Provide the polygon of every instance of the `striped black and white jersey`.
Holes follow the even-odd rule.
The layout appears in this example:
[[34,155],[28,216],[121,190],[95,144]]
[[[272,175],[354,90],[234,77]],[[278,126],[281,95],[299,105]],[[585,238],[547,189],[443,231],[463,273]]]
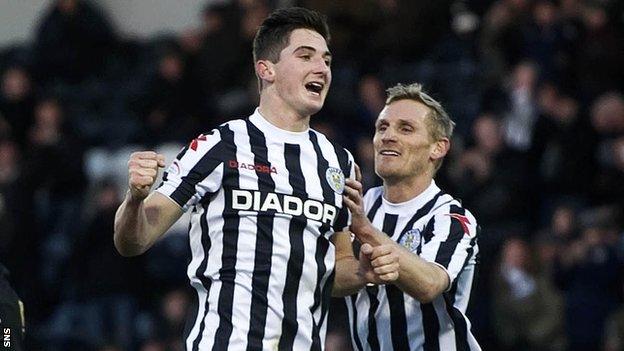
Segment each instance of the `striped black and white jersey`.
[[364,204],[368,217],[374,225],[410,251],[428,261],[436,263],[448,273],[451,283],[449,289],[430,303],[423,304],[393,285],[367,286],[354,295],[346,297],[353,346],[354,350],[438,350],[443,351],[466,350],[481,350],[470,330],[470,323],[465,314],[471,291],[478,251],[477,240],[477,224],[473,215],[451,196],[442,192],[432,180],[431,185],[421,194],[407,202],[396,204],[386,201],[383,197],[383,187],[371,188],[364,197]]
[[230,121],[195,139],[182,151],[168,168],[163,182],[157,191],[171,198],[185,211],[191,211],[190,232],[191,261],[187,271],[191,284],[197,290],[198,304],[197,316],[186,340],[187,350],[323,350],[327,324],[328,308],[334,276],[335,249],[328,238],[348,224],[348,210],[342,208],[342,194],[345,176],[353,175],[353,159],[348,151],[329,142],[325,136],[313,130],[302,132],[289,132],[273,126],[257,111],[247,119]]

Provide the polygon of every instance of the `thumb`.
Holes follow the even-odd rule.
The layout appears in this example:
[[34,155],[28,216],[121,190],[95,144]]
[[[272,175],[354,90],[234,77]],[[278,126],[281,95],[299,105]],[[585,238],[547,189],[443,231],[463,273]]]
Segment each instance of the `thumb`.
[[156,158],[158,163],[158,166],[161,167],[165,167],[165,156],[161,154],[157,154]]
[[362,244],[362,245],[360,249],[360,253],[361,252],[368,256],[368,255],[372,254],[373,248],[370,244],[366,243]]

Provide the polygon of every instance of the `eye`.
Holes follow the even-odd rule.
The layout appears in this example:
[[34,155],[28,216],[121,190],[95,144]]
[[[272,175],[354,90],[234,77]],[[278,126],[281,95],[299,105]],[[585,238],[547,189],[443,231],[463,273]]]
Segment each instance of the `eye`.
[[331,60],[326,59],[325,62],[325,63],[327,66],[331,66]]
[[307,54],[305,54],[300,57],[305,61],[309,61],[311,58],[311,56]]
[[387,129],[387,125],[378,125],[376,129],[378,132],[382,132],[386,130]]
[[402,128],[401,126],[401,131],[405,133],[409,133],[413,132],[413,128],[409,126],[403,126]]

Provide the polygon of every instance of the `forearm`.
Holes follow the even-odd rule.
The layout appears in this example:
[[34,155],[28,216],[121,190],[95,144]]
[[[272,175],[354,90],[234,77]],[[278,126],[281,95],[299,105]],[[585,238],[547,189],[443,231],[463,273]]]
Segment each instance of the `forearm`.
[[402,248],[399,258],[399,277],[395,283],[401,290],[423,303],[427,303],[432,301],[448,287],[449,281],[448,274],[440,267],[433,263],[429,262],[410,252]]
[[366,283],[365,279],[359,273],[359,262],[353,257],[344,257],[336,261],[334,284],[332,292],[332,296],[337,297],[342,297],[354,294],[364,287]]
[[149,236],[146,232],[147,222],[145,213],[143,200],[134,199],[128,192],[123,202],[118,209],[115,216],[114,231],[114,244],[120,254],[124,256],[135,256],[141,254],[147,250],[149,240]]

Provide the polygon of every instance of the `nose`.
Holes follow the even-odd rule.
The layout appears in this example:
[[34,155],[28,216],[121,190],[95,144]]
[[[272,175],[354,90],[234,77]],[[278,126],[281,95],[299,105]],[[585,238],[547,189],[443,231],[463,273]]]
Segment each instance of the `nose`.
[[386,128],[381,137],[382,144],[383,143],[387,143],[396,142],[396,134],[393,128]]
[[320,74],[324,76],[329,76],[331,72],[331,68],[330,67],[325,61],[326,60],[322,58],[318,60],[317,59],[317,63],[314,68],[314,73],[316,74]]

